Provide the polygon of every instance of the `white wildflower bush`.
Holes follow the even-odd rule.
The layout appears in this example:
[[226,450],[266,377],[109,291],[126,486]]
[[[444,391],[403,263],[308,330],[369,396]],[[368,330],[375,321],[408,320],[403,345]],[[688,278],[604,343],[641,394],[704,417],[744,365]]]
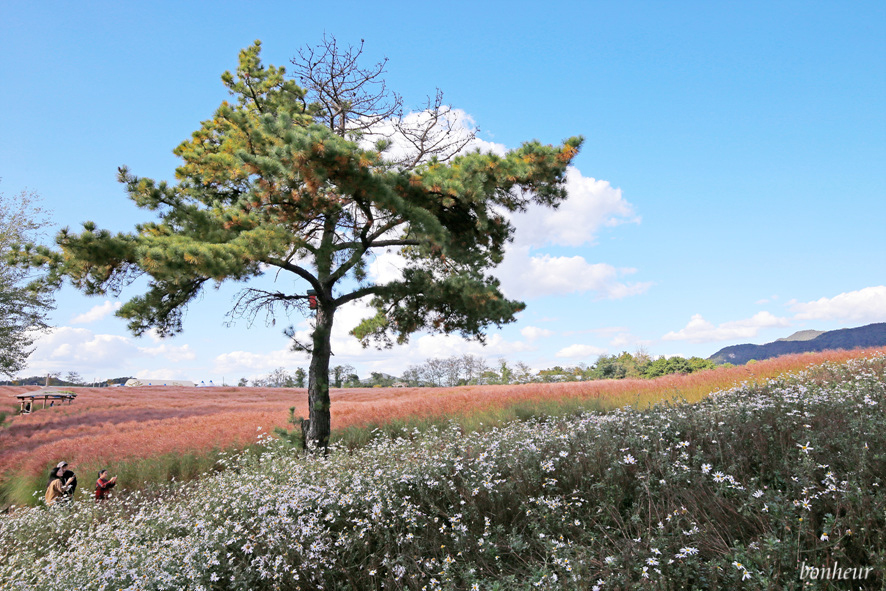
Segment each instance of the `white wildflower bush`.
[[4,589],[252,590],[473,589],[696,589],[827,588],[833,581],[800,581],[800,564],[873,568],[865,584],[879,588],[886,573],[886,418],[886,357],[874,356],[717,393],[696,404],[669,404],[647,409],[520,422],[469,434],[454,426],[392,439],[378,439],[358,450],[331,449],[329,455],[297,453],[286,442],[265,437],[260,453],[230,456],[223,470],[151,497],[136,493],[98,504],[81,501],[65,506],[25,508],[0,518],[0,579]]

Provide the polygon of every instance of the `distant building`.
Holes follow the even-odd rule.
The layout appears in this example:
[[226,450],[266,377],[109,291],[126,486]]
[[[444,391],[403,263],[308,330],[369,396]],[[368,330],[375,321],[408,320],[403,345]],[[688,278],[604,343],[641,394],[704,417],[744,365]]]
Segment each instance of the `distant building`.
[[124,385],[128,387],[155,386],[169,386],[190,387],[194,387],[197,385],[193,382],[188,380],[168,380],[146,379],[138,379],[134,378],[126,381]]

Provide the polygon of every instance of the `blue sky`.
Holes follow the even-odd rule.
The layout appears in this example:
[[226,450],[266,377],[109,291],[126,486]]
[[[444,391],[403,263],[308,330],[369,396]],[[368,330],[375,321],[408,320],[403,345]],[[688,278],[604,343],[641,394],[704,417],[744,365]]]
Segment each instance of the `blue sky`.
[[[326,32],[349,44],[365,39],[366,60],[389,58],[387,82],[416,108],[437,89],[481,127],[480,138],[489,145],[513,149],[530,138],[553,144],[578,133],[587,139],[570,175],[571,198],[562,212],[537,211],[517,222],[517,239],[499,273],[507,294],[528,303],[515,324],[491,332],[486,348],[457,339],[416,335],[408,346],[386,351],[363,350],[345,334],[364,312],[359,306],[338,315],[333,362],[394,374],[426,358],[467,352],[524,361],[535,368],[593,362],[599,354],[646,348],[652,355],[708,356],[727,344],[767,342],[803,329],[828,330],[886,321],[886,10],[882,2],[821,3],[610,2],[453,2],[446,5],[270,2],[39,3],[0,4],[0,191],[12,196],[27,187],[40,194],[57,228],[91,220],[113,231],[126,231],[150,216],[131,205],[114,175],[124,163],[137,175],[171,180],[177,160],[171,152],[227,97],[219,75],[235,67],[238,50],[261,38],[264,62],[285,66],[304,44],[316,44]],[[134,338],[112,314],[118,300],[85,297],[68,287],[59,292],[53,332],[41,338],[25,374],[77,371],[87,379],[130,375],[230,382],[308,363],[289,351],[280,327],[223,323],[235,289],[210,290],[187,314],[184,333],[173,339]]]

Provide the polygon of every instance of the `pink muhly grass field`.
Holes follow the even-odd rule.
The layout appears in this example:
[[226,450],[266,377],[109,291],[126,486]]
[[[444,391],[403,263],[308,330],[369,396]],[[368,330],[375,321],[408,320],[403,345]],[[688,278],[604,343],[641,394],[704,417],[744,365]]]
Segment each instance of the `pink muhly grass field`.
[[[171,453],[199,453],[211,450],[241,447],[254,442],[258,433],[271,433],[274,427],[288,427],[288,409],[294,406],[296,416],[307,416],[307,397],[305,389],[212,387],[208,388],[158,387],[118,388],[69,388],[78,395],[72,404],[37,410],[29,415],[11,417],[0,431],[0,475],[6,477],[14,473],[39,474],[64,458],[76,470],[78,464],[112,466],[116,462],[155,457]],[[696,401],[713,391],[729,388],[745,381],[758,381],[828,361],[837,362],[872,353],[875,349],[790,355],[742,366],[704,371],[688,375],[670,375],[652,380],[634,379],[560,383],[442,388],[382,388],[332,389],[332,430],[413,418],[463,417],[503,409],[516,404],[552,401],[595,401],[595,407],[606,410],[630,404],[642,406],[676,398]],[[5,407],[18,407],[14,396],[36,387],[0,387],[0,400],[7,400]]]

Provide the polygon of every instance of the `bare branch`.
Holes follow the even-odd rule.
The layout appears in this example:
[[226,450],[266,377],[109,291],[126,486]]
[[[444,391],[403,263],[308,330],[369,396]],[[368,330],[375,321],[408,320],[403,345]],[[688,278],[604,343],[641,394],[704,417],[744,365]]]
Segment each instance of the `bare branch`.
[[478,129],[468,125],[462,125],[457,112],[452,106],[443,104],[443,93],[438,88],[433,102],[429,97],[424,109],[420,112],[404,118],[399,118],[395,123],[396,132],[410,148],[404,156],[394,161],[398,167],[409,170],[435,157],[442,162],[446,162],[461,151],[476,138]]
[[275,312],[279,306],[287,316],[293,310],[298,310],[305,315],[308,311],[307,295],[292,295],[279,292],[270,292],[252,288],[248,288],[238,293],[234,300],[234,305],[227,314],[228,319],[225,323],[229,326],[238,318],[243,318],[247,320],[248,326],[252,326],[260,313],[264,312],[266,325],[271,326],[276,325]]
[[308,98],[323,106],[322,117],[333,132],[343,137],[349,134],[360,135],[388,119],[398,116],[402,111],[402,100],[399,95],[389,90],[383,77],[387,58],[366,69],[360,67],[357,62],[363,51],[363,39],[358,47],[339,48],[335,36],[324,36],[322,42],[316,46],[305,46],[291,61],[295,67],[295,74],[308,93]]

